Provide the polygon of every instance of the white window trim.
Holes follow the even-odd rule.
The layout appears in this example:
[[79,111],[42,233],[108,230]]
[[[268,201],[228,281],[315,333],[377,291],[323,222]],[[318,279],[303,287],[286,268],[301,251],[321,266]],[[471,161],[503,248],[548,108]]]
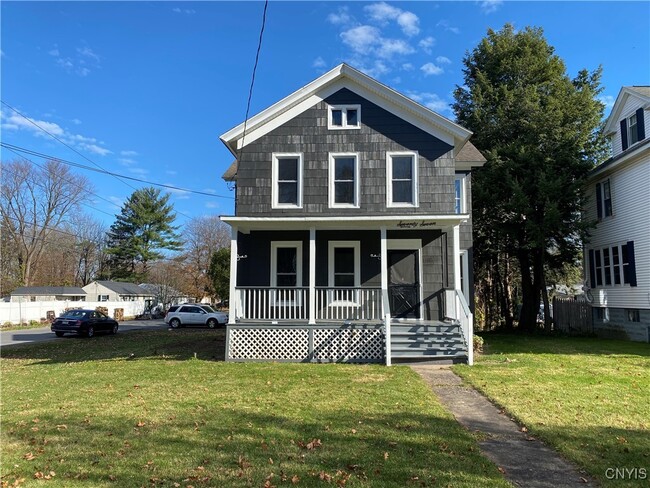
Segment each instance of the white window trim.
[[460,260],[463,276],[462,291],[465,298],[469,303],[469,258],[468,260],[469,255],[467,250],[460,250]]
[[[391,151],[386,153],[386,179],[387,201],[387,207],[392,208],[414,208],[419,207],[418,192],[418,177],[419,155],[417,151]],[[412,203],[399,202],[395,203],[393,201],[392,188],[392,156],[411,156],[413,163],[412,175],[413,179],[412,192]]]
[[[607,177],[597,182],[601,186],[595,188],[599,188],[600,193],[601,207],[600,211],[602,216],[598,220],[602,222],[603,221],[614,217],[613,186],[613,181],[611,177]],[[606,216],[605,190],[605,183],[608,183],[610,196],[611,206],[611,214]],[[598,205],[598,197],[596,197],[596,205]],[[598,208],[597,210],[596,217],[598,214]]]
[[[360,178],[359,179],[360,170],[359,153],[351,152],[337,152],[333,153],[329,153],[329,182],[328,186],[329,200],[329,208],[359,208]],[[334,178],[335,180],[334,161],[338,157],[355,157],[354,178],[354,204],[342,203],[335,203]]]
[[[638,118],[636,112],[626,118],[626,124],[628,143],[628,148],[640,141],[637,140],[632,143],[632,140],[637,138],[638,134],[638,122],[639,124]],[[635,118],[635,123],[633,127],[631,123],[633,118]]]
[[[289,208],[294,209],[302,208],[303,200],[303,153],[272,153],[272,209],[285,209]],[[278,180],[279,160],[286,158],[295,158],[298,157],[298,174],[297,203],[295,204],[278,203],[278,198],[279,194],[278,187]]]
[[[328,130],[338,130],[361,129],[361,105],[357,104],[347,104],[343,105],[328,105]],[[357,117],[358,125],[354,126],[347,126],[347,109],[352,109],[357,111]],[[332,124],[332,110],[342,110],[342,126],[336,126]]]
[[360,241],[329,241],[328,246],[328,287],[333,288],[335,287],[334,282],[334,264],[335,248],[354,248],[354,262],[355,266],[354,271],[354,287],[357,288],[361,286],[360,246]]
[[302,287],[302,249],[303,245],[302,241],[271,241],[271,277],[270,281],[273,288],[277,287],[277,249],[282,248],[297,248],[296,287]]
[[460,180],[460,214],[463,214],[467,212],[466,197],[466,174],[456,173],[454,181],[454,213],[455,211],[455,182]]

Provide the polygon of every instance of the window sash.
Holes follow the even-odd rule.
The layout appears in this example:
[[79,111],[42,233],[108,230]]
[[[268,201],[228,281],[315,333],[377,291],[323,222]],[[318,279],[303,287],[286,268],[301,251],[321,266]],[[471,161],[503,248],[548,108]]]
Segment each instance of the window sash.
[[328,111],[328,129],[360,129],[361,109],[361,105],[335,105],[333,106],[329,106]]
[[329,173],[330,175],[329,202],[330,207],[358,207],[359,179],[359,166],[358,155],[355,153],[340,153],[336,154],[330,154],[330,166]]
[[638,123],[636,114],[635,114],[628,118],[628,136],[629,146],[639,141],[638,140]]
[[273,163],[272,174],[273,172],[272,208],[300,208],[302,205],[302,165],[302,153],[288,153],[286,154],[273,154]]
[[[399,207],[402,206],[417,206],[417,167],[418,157],[417,153],[387,153],[387,187],[388,201],[386,205]],[[406,172],[405,164],[411,165]]]

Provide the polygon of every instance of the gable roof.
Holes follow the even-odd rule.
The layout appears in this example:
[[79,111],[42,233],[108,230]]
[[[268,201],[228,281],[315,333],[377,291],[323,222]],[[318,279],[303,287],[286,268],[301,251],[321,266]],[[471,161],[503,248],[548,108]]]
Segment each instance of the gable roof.
[[[106,281],[99,280],[94,282],[103,286],[120,295],[135,296],[151,296],[150,292],[136,284],[124,282]],[[87,287],[93,285],[91,284],[85,286]]]
[[[244,122],[221,135],[220,139],[236,157],[239,149],[263,136],[343,88],[347,88],[373,103],[393,113],[406,121],[454,146],[456,155],[473,133],[454,122],[436,113],[350,66],[343,63],[278,102],[252,117],[246,123],[246,132],[244,141]],[[223,178],[229,173],[230,167]]]
[[618,130],[618,124],[621,117],[621,113],[626,104],[629,97],[633,97],[638,100],[640,108],[646,109],[650,109],[650,86],[626,86],[621,89],[619,93],[605,125],[604,131],[606,135],[614,133]]
[[62,296],[83,296],[87,294],[81,287],[57,286],[27,286],[25,287],[20,287],[9,294],[12,296],[49,296],[53,295]]

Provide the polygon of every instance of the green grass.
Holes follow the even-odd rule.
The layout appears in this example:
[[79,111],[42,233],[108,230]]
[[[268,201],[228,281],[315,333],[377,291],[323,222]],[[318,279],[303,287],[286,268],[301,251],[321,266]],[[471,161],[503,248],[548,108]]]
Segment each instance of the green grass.
[[214,359],[223,356],[223,331],[185,330],[173,331],[139,331],[87,340],[73,337],[35,345],[10,347],[2,351],[1,463],[3,484],[27,486],[114,487],[118,486],[211,487],[316,486],[393,487],[449,486],[458,487],[510,487],[494,465],[480,455],[475,438],[455,422],[416,374],[406,367],[253,363],[225,363]]
[[35,321],[30,321],[29,323],[15,324],[10,323],[0,324],[0,331],[8,331],[21,330],[41,328],[45,327],[49,327],[50,322],[42,323]]
[[606,474],[608,468],[644,468],[650,478],[650,348],[648,344],[585,338],[532,337],[512,335],[489,334],[484,336],[487,351],[479,357],[474,367],[456,366],[453,370],[525,425],[530,433],[542,439],[597,478],[605,485],[620,486],[621,480],[608,480]]

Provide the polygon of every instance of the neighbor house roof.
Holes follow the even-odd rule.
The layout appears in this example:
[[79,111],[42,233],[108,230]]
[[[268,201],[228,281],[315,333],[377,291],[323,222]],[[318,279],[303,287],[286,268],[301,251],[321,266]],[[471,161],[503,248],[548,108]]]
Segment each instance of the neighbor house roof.
[[97,281],[95,282],[111,290],[120,295],[141,296],[151,296],[150,292],[136,284],[123,282],[107,281]]
[[83,296],[87,293],[80,287],[58,286],[28,286],[26,287],[19,287],[11,293],[11,296],[49,296],[53,295],[60,296]]
[[456,155],[470,137],[472,132],[361,72],[343,63],[247,120],[245,135],[243,123],[226,132],[220,137],[233,155],[237,156],[239,149],[265,135],[343,88],[347,88],[373,103],[395,114],[404,120],[454,146]]

